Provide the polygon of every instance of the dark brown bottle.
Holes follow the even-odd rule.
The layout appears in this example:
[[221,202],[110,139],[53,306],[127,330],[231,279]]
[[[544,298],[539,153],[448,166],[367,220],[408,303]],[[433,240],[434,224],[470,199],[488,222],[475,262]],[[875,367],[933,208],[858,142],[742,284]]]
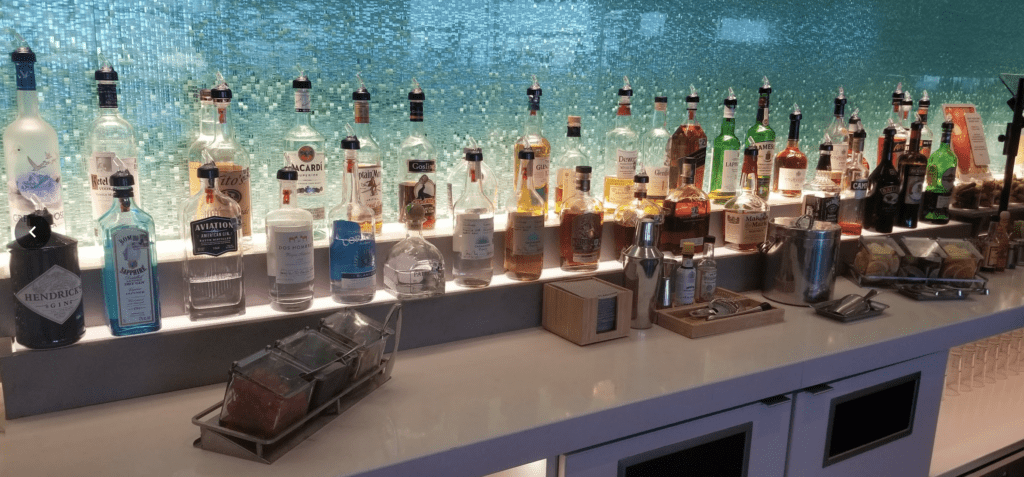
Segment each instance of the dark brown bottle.
[[882,233],[891,233],[899,211],[900,179],[899,174],[892,162],[893,156],[894,138],[897,130],[891,126],[884,129],[883,138],[882,160],[869,177],[869,182],[864,221],[864,228]]
[[899,199],[899,211],[896,224],[902,227],[911,228],[917,228],[921,205],[927,162],[927,157],[920,152],[920,142],[923,123],[919,121],[912,122],[908,151],[899,157],[899,168],[901,179],[901,189]]

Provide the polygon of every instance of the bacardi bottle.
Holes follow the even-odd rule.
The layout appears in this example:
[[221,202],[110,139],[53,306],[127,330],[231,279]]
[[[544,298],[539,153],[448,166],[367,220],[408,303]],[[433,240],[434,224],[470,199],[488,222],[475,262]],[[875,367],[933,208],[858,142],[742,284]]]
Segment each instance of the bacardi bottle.
[[677,128],[673,135],[669,146],[668,157],[670,161],[669,182],[670,190],[678,187],[680,183],[679,175],[681,171],[683,159],[690,156],[695,159],[696,168],[695,175],[695,185],[703,189],[704,185],[707,141],[707,137],[700,124],[697,120],[697,107],[700,99],[695,87],[690,85],[691,93],[686,98],[687,120]]
[[737,100],[731,87],[727,97],[724,101],[723,118],[720,134],[714,139],[712,174],[709,197],[716,203],[724,203],[736,195],[736,190],[738,186],[742,161],[740,148],[741,144],[735,132],[735,112],[737,105]]
[[436,222],[436,186],[435,175],[437,160],[437,151],[426,136],[424,124],[424,108],[425,94],[416,82],[413,89],[408,95],[410,110],[410,133],[402,142],[399,149],[399,160],[405,164],[405,171],[403,179],[399,184],[399,222],[406,222],[405,215],[414,203],[423,207],[425,217],[420,227],[425,230],[433,230]]
[[806,155],[799,148],[800,126],[802,115],[798,105],[794,104],[793,111],[790,116],[790,126],[787,147],[781,151],[775,159],[772,191],[780,194],[785,197],[799,197],[804,184],[808,163]]
[[748,142],[752,142],[758,151],[758,158],[757,181],[755,185],[755,192],[763,199],[767,199],[769,194],[772,174],[775,145],[775,132],[769,125],[769,114],[771,87],[767,77],[763,77],[763,84],[759,89],[758,109],[755,124],[748,129],[747,134]]
[[545,203],[531,182],[535,171],[533,164],[535,157],[533,148],[529,145],[518,152],[519,178],[516,190],[507,203],[508,221],[506,228],[504,243],[504,265],[506,276],[514,280],[531,281],[539,279],[543,269],[544,255],[543,235],[544,236]]
[[632,179],[635,174],[639,155],[639,136],[631,127],[631,98],[633,91],[629,83],[628,78],[624,77],[624,85],[618,92],[618,105],[614,128],[606,132],[604,158],[605,158],[604,203],[607,213],[611,214],[620,204],[628,201],[632,195]]
[[279,208],[268,213],[265,220],[267,247],[267,271],[269,282],[268,287],[271,304],[274,309],[284,311],[299,311],[308,308],[312,303],[314,283],[313,215],[307,210],[298,207],[293,201],[297,194],[297,184],[301,175],[295,167],[288,165],[277,171],[277,178],[280,186],[279,201]]
[[942,125],[942,133],[939,148],[929,156],[926,171],[926,186],[922,196],[922,209],[921,220],[928,223],[937,224],[946,224],[950,221],[949,208],[950,198],[953,190],[956,173],[957,159],[950,146],[951,138],[954,127],[950,117]]
[[575,190],[575,166],[580,165],[589,165],[589,159],[582,150],[581,133],[581,118],[577,116],[568,116],[565,146],[566,150],[555,159],[553,166],[556,172],[555,211],[560,214],[565,202]]
[[766,201],[755,193],[754,188],[757,172],[757,160],[759,152],[753,144],[749,144],[744,150],[744,158],[741,179],[741,193],[726,203],[723,221],[723,235],[726,246],[733,249],[743,251],[755,251],[760,244],[764,242],[767,234],[769,206]]
[[284,163],[293,167],[298,173],[295,191],[295,196],[291,198],[291,205],[307,211],[312,215],[314,227],[314,238],[319,239],[326,238],[327,232],[325,227],[327,191],[327,175],[326,142],[324,137],[311,125],[312,105],[310,94],[312,83],[304,73],[291,82],[294,92],[295,124],[286,134],[284,140]]
[[464,184],[462,195],[454,204],[454,230],[452,240],[455,257],[453,273],[456,284],[469,288],[481,288],[489,285],[493,275],[492,261],[494,254],[494,205],[490,198],[486,196],[480,181],[481,173],[480,165],[483,160],[483,154],[479,148],[472,148],[466,151],[465,158],[468,172]]
[[[549,197],[549,176],[551,147],[549,142],[543,135],[543,113],[541,107],[541,101],[542,89],[536,77],[533,75],[533,83],[527,90],[528,103],[527,108],[528,112],[525,119],[522,134],[516,141],[513,148],[513,170],[519,171],[519,151],[523,150],[528,144],[533,149],[534,157],[533,163],[534,169],[531,182],[544,202],[544,216],[547,216],[547,204]],[[518,190],[519,177],[517,173],[514,179],[513,190]]]
[[344,153],[342,194],[343,202],[332,208],[328,215],[329,226],[331,230],[330,250],[331,294],[334,301],[345,304],[360,304],[369,302],[373,299],[376,287],[375,268],[375,217],[374,210],[363,204],[358,181],[358,152],[361,146],[359,139],[354,136],[347,136],[340,145]]
[[656,96],[654,100],[654,108],[651,127],[643,136],[640,158],[649,180],[647,187],[648,198],[659,206],[668,194],[670,179],[670,160],[673,135],[667,129],[667,107],[668,99],[664,96]]
[[590,191],[592,166],[581,165],[576,167],[575,192],[566,201],[560,215],[559,237],[561,269],[567,271],[597,271],[600,257],[604,212],[605,208],[601,201],[591,195]]
[[381,233],[383,220],[383,183],[382,152],[380,147],[372,135],[370,125],[370,111],[369,104],[371,96],[361,78],[357,75],[361,86],[352,95],[355,119],[355,133],[360,145],[358,152],[358,186],[362,204],[374,210],[375,233]]

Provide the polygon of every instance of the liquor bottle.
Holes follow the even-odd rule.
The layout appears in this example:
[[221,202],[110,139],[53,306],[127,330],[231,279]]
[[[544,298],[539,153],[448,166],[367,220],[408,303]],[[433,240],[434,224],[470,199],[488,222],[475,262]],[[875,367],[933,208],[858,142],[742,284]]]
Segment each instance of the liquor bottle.
[[566,201],[560,214],[559,236],[560,240],[561,269],[567,271],[593,271],[597,269],[600,257],[603,217],[605,208],[600,200],[592,196],[590,192],[592,167],[585,165],[580,165],[575,168],[576,172],[575,191]]
[[735,197],[740,175],[741,162],[741,145],[735,131],[735,113],[737,105],[737,100],[731,87],[727,97],[723,102],[723,118],[720,134],[714,139],[712,174],[709,197],[717,203],[722,204]]
[[560,215],[565,202],[575,189],[575,165],[589,165],[589,158],[582,152],[582,144],[580,131],[581,127],[581,118],[577,116],[568,116],[567,122],[566,149],[563,154],[556,158],[553,165],[556,171],[555,212]]
[[[468,173],[468,167],[469,161],[459,160],[450,170],[445,180],[445,188],[447,192],[447,200],[445,209],[449,217],[454,218],[454,200],[464,194],[465,179]],[[497,203],[497,191],[498,187],[497,176],[486,162],[481,161],[479,165],[480,173],[478,177],[479,185],[483,189],[485,196],[491,199],[492,203]],[[469,146],[463,149],[463,155],[468,154],[469,150],[480,149],[474,138],[469,137]]]
[[[903,101],[904,92],[902,90],[902,83],[899,83],[893,92],[891,98],[892,108],[887,118],[885,127],[891,126],[894,128],[893,149],[893,156],[897,157],[905,151],[906,142],[908,137],[908,132],[906,128],[902,126],[902,113],[901,109]],[[881,164],[883,158],[882,155],[884,147],[884,129],[882,134],[878,137],[878,156],[876,164]]]
[[375,214],[373,209],[363,204],[358,181],[360,140],[354,136],[348,136],[340,142],[344,155],[342,194],[343,202],[332,208],[328,214],[329,227],[331,231],[330,250],[331,293],[334,301],[345,304],[360,304],[370,302],[374,297],[376,287],[375,276]]
[[867,162],[864,158],[864,146],[867,135],[861,126],[856,110],[850,120],[850,140],[848,150],[847,168],[843,180],[843,189],[840,199],[839,224],[843,234],[857,236],[861,235],[870,170]]
[[209,160],[195,171],[204,188],[184,202],[181,211],[181,235],[185,250],[183,268],[185,283],[184,297],[186,310],[192,320],[211,317],[245,314],[245,295],[243,283],[243,250],[240,246],[244,216],[239,203],[218,189],[219,169],[216,162]]
[[615,123],[615,127],[606,133],[604,156],[605,160],[604,203],[607,213],[612,213],[620,204],[629,200],[632,195],[632,179],[635,174],[639,155],[639,135],[630,127],[631,117],[631,98],[633,91],[629,83],[628,78],[624,77],[624,86],[617,92],[619,97]]
[[36,61],[36,54],[26,46],[20,46],[11,53],[11,58],[15,65],[17,93],[17,118],[4,129],[3,140],[8,188],[8,199],[11,231],[13,232],[17,223],[36,210],[31,197],[35,197],[45,205],[53,220],[53,229],[60,233],[65,233],[64,203],[62,199],[60,157],[56,131],[39,115],[39,101],[36,89],[34,65]]
[[902,183],[899,196],[899,209],[896,224],[908,228],[916,228],[919,216],[927,163],[927,158],[920,151],[920,133],[923,125],[920,121],[916,121],[911,125],[911,130],[908,151],[899,157],[899,169]]
[[14,311],[15,341],[21,345],[33,349],[43,349],[63,347],[77,342],[85,332],[81,277],[76,240],[52,230],[53,217],[37,198],[33,205],[39,208],[27,214],[20,220],[15,233],[16,239],[8,244],[10,251],[10,288],[14,296]]
[[983,258],[981,266],[981,271],[992,272],[1001,272],[1005,270],[1009,251],[1009,236],[1008,232],[1010,219],[1008,211],[1001,211],[999,222],[991,222],[989,228],[989,232],[983,243]]
[[[535,156],[533,161],[534,169],[531,182],[544,202],[543,216],[547,216],[547,212],[549,195],[548,191],[551,147],[549,142],[543,135],[543,114],[540,104],[542,89],[534,74],[532,84],[527,90],[528,103],[527,107],[528,113],[524,122],[523,133],[516,141],[513,148],[513,171],[519,171],[519,152],[529,144]],[[514,176],[513,190],[518,190],[518,174]]]
[[884,139],[882,148],[883,160],[872,172],[869,177],[869,184],[864,214],[863,227],[880,233],[891,233],[899,208],[900,176],[892,161],[895,142],[896,128],[890,125],[883,130]]
[[620,205],[616,210],[613,216],[614,222],[613,226],[615,246],[615,256],[619,257],[624,250],[633,245],[636,233],[636,226],[643,217],[655,217],[659,230],[663,223],[662,208],[648,198],[647,190],[650,178],[642,171],[634,177],[634,198],[630,201]]
[[946,121],[942,123],[942,133],[939,148],[928,157],[926,172],[926,186],[922,196],[922,221],[934,224],[946,224],[950,221],[949,206],[956,174],[957,159],[950,146],[952,133],[954,126],[949,116]]
[[646,171],[650,181],[646,188],[649,199],[660,206],[668,193],[670,180],[670,157],[671,141],[674,135],[667,130],[667,97],[663,96],[655,97],[651,129],[643,135],[640,158],[643,162],[643,167]]
[[359,141],[358,158],[358,183],[361,203],[374,211],[374,219],[375,233],[381,233],[383,220],[383,182],[382,153],[381,149],[371,133],[370,124],[369,103],[371,96],[363,83],[362,78],[357,74],[360,86],[352,95],[355,120],[355,135]]
[[[858,175],[862,172],[865,179],[870,172],[870,167],[864,155],[864,150],[866,143],[867,133],[859,117],[859,109],[855,109],[850,118],[848,127],[849,135],[847,150],[848,154],[847,163],[841,185],[844,191],[851,190],[852,184],[851,180],[853,176]],[[853,156],[857,156],[856,161]]]
[[677,255],[682,251],[682,242],[687,241],[692,242],[697,253],[703,252],[703,239],[708,233],[710,225],[710,201],[707,194],[694,184],[695,166],[695,158],[689,157],[684,160],[681,175],[682,181],[680,187],[673,190],[663,204],[663,211],[665,219],[660,246],[661,250],[671,252]]
[[695,253],[693,242],[685,242],[681,247],[682,260],[676,271],[676,281],[675,288],[674,305],[677,306],[693,304],[696,298],[696,288],[697,272],[693,261],[693,257]]
[[[92,123],[81,154],[86,162],[86,169],[89,175],[89,189],[93,223],[110,210],[113,199],[113,190],[108,180],[115,171],[123,170],[138,178],[138,148],[132,126],[120,116],[118,111],[116,83],[119,75],[109,64],[104,63],[94,74],[99,100],[99,115]],[[100,243],[99,227],[94,226],[89,236],[92,242]]]
[[691,93],[686,98],[687,117],[686,121],[680,125],[672,135],[667,157],[670,161],[669,180],[670,189],[678,188],[680,181],[679,176],[681,171],[683,158],[688,157],[694,157],[696,166],[695,175],[695,185],[703,190],[705,173],[707,137],[696,117],[697,107],[700,99],[695,87],[690,85]]
[[775,132],[769,125],[769,117],[770,95],[772,91],[768,78],[764,76],[763,84],[759,89],[759,96],[756,123],[747,130],[747,142],[753,142],[758,152],[757,181],[755,185],[755,192],[763,199],[767,199],[769,194],[772,174],[775,145]]
[[834,176],[842,177],[847,166],[849,133],[845,120],[845,106],[847,102],[843,89],[840,85],[837,96],[834,99],[834,118],[831,124],[826,128],[825,133],[830,139],[833,147],[831,157],[832,163],[830,166]]
[[327,177],[326,140],[310,123],[312,112],[310,93],[312,84],[303,71],[292,83],[294,92],[295,124],[286,134],[284,140],[284,164],[293,166],[299,174],[292,205],[307,211],[312,215],[314,227],[314,239],[327,238],[327,231],[325,227],[327,192]]
[[922,123],[921,138],[920,152],[927,157],[930,157],[934,136],[932,131],[928,126],[928,114],[930,107],[930,98],[928,92],[924,90],[921,97],[918,102],[918,111],[917,109],[918,120]]
[[406,213],[407,229],[406,238],[394,245],[391,249],[384,268],[383,279],[385,290],[401,300],[421,298],[445,294],[444,258],[437,248],[422,237],[421,224],[425,219],[425,210],[420,204],[413,204]]
[[803,215],[809,215],[814,220],[838,223],[840,204],[840,186],[834,181],[830,167],[833,162],[831,158],[833,147],[830,137],[826,133],[824,142],[819,146],[819,156],[814,179],[806,183],[803,188],[803,196],[802,203]]
[[800,126],[802,115],[798,105],[794,104],[793,111],[790,116],[790,126],[787,147],[781,151],[775,159],[772,192],[780,193],[783,197],[799,197],[805,181],[808,163],[806,155],[799,148]]
[[905,91],[901,100],[900,115],[900,124],[905,132],[906,130],[909,138],[909,125],[912,120],[910,114],[913,107],[913,100],[909,91]]
[[[237,202],[242,211],[241,226],[243,248],[251,246],[251,211],[250,156],[236,140],[234,136],[228,113],[232,99],[232,91],[218,72],[219,84],[210,91],[217,111],[217,119],[213,141],[198,152],[200,156],[194,161],[203,164],[208,160],[216,162],[219,176],[218,185],[219,191]],[[193,196],[204,188],[208,188],[206,181],[200,180],[201,187]]]
[[408,95],[410,110],[410,133],[402,142],[399,149],[399,161],[405,163],[405,172],[403,180],[399,185],[399,221],[404,223],[406,214],[413,204],[418,204],[423,207],[425,215],[422,230],[433,230],[436,222],[436,188],[435,175],[437,160],[437,153],[431,142],[427,139],[424,126],[424,115],[423,104],[425,100],[425,94],[414,78],[414,88]]
[[757,160],[759,152],[753,144],[748,144],[744,151],[744,158],[741,179],[741,193],[726,203],[723,220],[723,235],[726,246],[733,249],[743,251],[752,251],[757,250],[758,246],[765,241],[767,233],[769,205],[754,190],[757,172]]
[[196,176],[196,170],[203,164],[201,151],[213,141],[219,116],[218,111],[213,102],[211,89],[201,89],[198,96],[200,104],[198,133],[189,146],[185,157],[188,174],[187,191],[188,196],[193,195],[201,189],[201,182]]
[[696,291],[696,301],[705,303],[713,300],[717,286],[717,263],[714,258],[714,253],[716,237],[708,235],[705,239],[705,247],[703,257],[697,266]]
[[504,266],[507,276],[512,279],[522,281],[531,281],[539,279],[543,268],[545,203],[532,183],[535,170],[533,163],[536,157],[531,144],[518,152],[519,178],[515,193],[511,196],[507,204],[508,220],[504,242]]
[[313,215],[310,211],[300,208],[294,203],[297,195],[297,185],[302,174],[293,166],[287,165],[276,172],[280,188],[280,207],[267,213],[265,220],[265,228],[267,244],[267,272],[269,280],[268,290],[272,308],[282,311],[299,311],[310,307],[313,298],[314,280]]
[[134,177],[129,172],[123,170],[113,173],[106,182],[112,189],[112,207],[98,220],[105,258],[102,272],[106,314],[111,332],[116,336],[131,335],[155,331],[161,329],[160,288],[158,283],[155,223],[151,216],[140,208],[134,199]]
[[453,205],[454,215],[453,250],[455,254],[453,273],[456,284],[468,288],[481,288],[489,285],[493,274],[492,260],[494,253],[493,235],[494,231],[494,206],[492,200],[486,196],[479,179],[481,173],[480,164],[483,160],[483,154],[479,148],[470,148],[465,155],[468,171],[461,196]]

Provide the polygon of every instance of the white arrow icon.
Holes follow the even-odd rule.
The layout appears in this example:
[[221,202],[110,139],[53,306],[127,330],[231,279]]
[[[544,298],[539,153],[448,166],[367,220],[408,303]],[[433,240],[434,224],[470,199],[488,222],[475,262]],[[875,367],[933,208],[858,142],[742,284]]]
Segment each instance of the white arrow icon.
[[33,233],[36,227],[33,226],[28,232],[33,238],[36,238],[36,235]]

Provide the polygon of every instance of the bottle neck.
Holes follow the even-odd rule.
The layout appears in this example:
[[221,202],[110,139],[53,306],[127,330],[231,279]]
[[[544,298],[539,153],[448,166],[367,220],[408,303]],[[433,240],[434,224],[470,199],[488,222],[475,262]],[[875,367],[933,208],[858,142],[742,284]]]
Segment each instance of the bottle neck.
[[295,114],[295,127],[309,127],[311,122],[311,111],[299,111],[297,110]]
[[643,183],[634,183],[634,198],[642,201],[648,197],[647,190],[647,184]]
[[212,102],[207,102],[201,102],[199,111],[200,117],[199,129],[200,135],[211,136],[214,134],[214,130],[217,119],[218,113]]
[[17,90],[17,97],[18,117],[39,117],[39,110],[38,95],[35,89],[31,90]]
[[735,135],[735,107],[726,106],[724,110],[723,120],[721,125],[722,133],[726,135]]
[[831,152],[827,151],[821,151],[820,153],[819,160],[816,167],[816,177],[823,176],[828,177],[828,175],[831,170]]
[[205,204],[212,204],[215,202],[215,198],[217,189],[217,182],[216,178],[211,178],[206,180],[204,191]]
[[883,163],[887,163],[891,167],[895,167],[893,161],[893,150],[894,140],[891,136],[885,138],[883,145],[882,158]]
[[214,134],[217,140],[226,140],[230,138],[232,130],[228,112],[230,103],[215,103],[215,115]]
[[539,106],[539,102],[535,105],[536,109],[531,109],[535,106],[532,105],[524,121],[524,135],[542,135],[543,123],[543,114]]
[[369,102],[362,100],[354,101],[354,114],[355,118],[354,125],[354,129],[357,137],[364,137],[369,135],[370,129]]
[[590,192],[591,182],[589,174],[583,175],[577,173],[576,182],[576,193],[583,197],[590,197]]
[[652,116],[652,128],[655,129],[659,128],[666,129],[667,127],[667,109],[659,109],[657,104]]
[[800,136],[800,127],[801,119],[791,119],[789,133],[789,146],[791,147],[796,146],[799,140]]
[[948,130],[944,129],[942,132],[940,142],[940,148],[949,148],[951,141],[952,130]]
[[692,125],[697,124],[696,117],[697,103],[687,103],[687,114],[686,125]]
[[581,138],[578,133],[579,132],[577,127],[576,134],[574,135],[570,133],[566,137],[566,145],[569,150],[575,150],[580,151],[582,146],[582,142]]
[[767,127],[769,119],[769,108],[770,98],[768,94],[762,93],[759,99],[759,106],[757,112],[756,118],[756,122]]
[[355,204],[360,203],[360,198],[358,188],[358,173],[357,150],[345,150],[345,165],[343,183],[343,189],[342,196],[346,198],[347,202]]
[[631,121],[631,105],[627,97],[626,101],[620,100],[617,111],[615,123],[617,127],[627,127]]
[[410,120],[409,125],[409,132],[410,136],[417,137],[421,137],[421,138],[426,136],[424,123],[421,118],[418,120]]

